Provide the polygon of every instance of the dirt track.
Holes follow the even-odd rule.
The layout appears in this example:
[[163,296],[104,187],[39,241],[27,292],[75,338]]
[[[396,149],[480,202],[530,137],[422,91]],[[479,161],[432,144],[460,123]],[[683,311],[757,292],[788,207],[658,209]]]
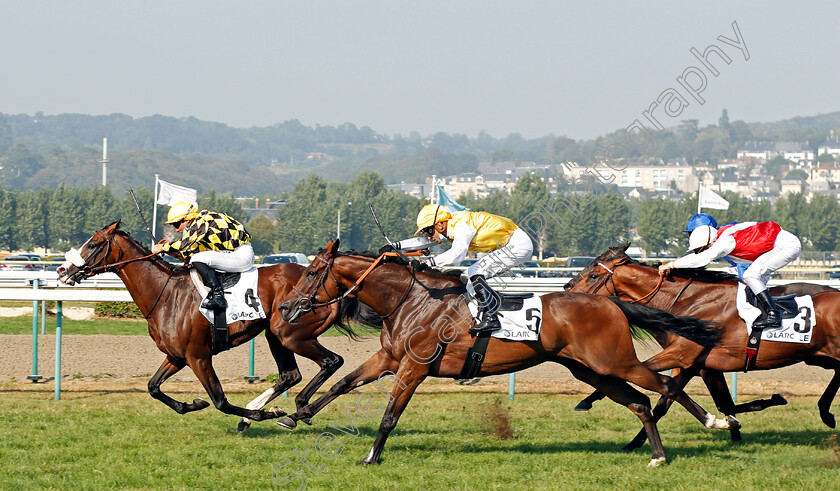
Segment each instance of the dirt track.
[[[94,382],[101,383],[145,383],[165,358],[148,336],[64,335],[62,342],[62,388],[72,389],[74,383]],[[791,395],[821,395],[833,372],[800,364],[786,368],[738,375],[738,393],[764,396],[776,392]],[[0,335],[0,382],[25,382],[32,369],[32,335]],[[540,386],[559,388],[563,391],[590,392],[588,386],[576,381],[565,368],[554,364],[544,364],[518,373],[516,381],[538,390]],[[332,380],[336,380],[363,362],[379,349],[378,338],[366,338],[359,343],[343,337],[326,337],[321,339],[325,346],[344,357],[345,363]],[[236,381],[249,374],[249,351],[246,345],[214,357],[214,366],[220,378],[230,384],[237,385]],[[54,372],[55,337],[50,335],[39,336],[39,375],[52,379]],[[255,375],[262,377],[278,372],[264,338],[260,337],[256,339],[255,358]],[[308,360],[298,358],[304,381],[309,380],[317,371],[316,365]],[[507,384],[508,375],[485,378],[479,386],[490,384]],[[190,370],[186,368],[170,380],[198,381]],[[701,382],[694,381],[688,386],[689,392],[703,391]],[[653,353],[640,347],[639,356],[643,359]]]

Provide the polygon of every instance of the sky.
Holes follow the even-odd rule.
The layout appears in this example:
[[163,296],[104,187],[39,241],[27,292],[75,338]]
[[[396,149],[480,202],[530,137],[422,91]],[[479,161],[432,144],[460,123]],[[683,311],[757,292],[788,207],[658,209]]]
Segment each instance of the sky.
[[[527,138],[555,135],[585,140],[633,125],[637,119],[648,128],[677,126],[683,119],[698,119],[701,125],[716,124],[724,108],[732,121],[767,122],[840,110],[840,36],[833,25],[840,16],[840,1],[731,2],[517,1],[283,0],[216,1],[202,0],[40,1],[0,0],[0,40],[2,51],[0,114],[66,113],[189,116],[242,128],[267,126],[293,119],[310,126],[354,123],[388,135],[445,132],[475,137],[483,131],[499,139],[515,132]],[[717,76],[689,51],[694,48],[703,54],[712,43],[731,60],[728,64],[716,53],[706,55]],[[685,100],[670,94],[671,116],[655,101],[672,88]],[[678,80],[695,89],[696,99]],[[721,35],[738,46],[718,40]]]

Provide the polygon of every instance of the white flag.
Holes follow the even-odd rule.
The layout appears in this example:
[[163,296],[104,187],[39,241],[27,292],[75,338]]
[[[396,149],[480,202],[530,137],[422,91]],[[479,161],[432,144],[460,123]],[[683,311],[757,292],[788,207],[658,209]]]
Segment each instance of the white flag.
[[176,185],[167,182],[159,179],[159,191],[156,203],[172,206],[176,201],[187,201],[194,204],[197,204],[197,191],[194,189]]
[[699,191],[699,204],[698,208],[709,208],[723,210],[727,210],[729,207],[729,202],[713,191],[700,186]]

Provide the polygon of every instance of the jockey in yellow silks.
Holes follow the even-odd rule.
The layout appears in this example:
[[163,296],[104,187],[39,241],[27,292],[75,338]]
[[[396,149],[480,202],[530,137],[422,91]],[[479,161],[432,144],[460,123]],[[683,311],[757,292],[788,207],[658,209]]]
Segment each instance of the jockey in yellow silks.
[[417,217],[418,229],[414,235],[424,234],[428,239],[440,244],[444,236],[452,242],[450,249],[424,261],[431,267],[461,263],[469,251],[484,252],[488,253],[468,268],[463,276],[467,279],[467,288],[473,290],[478,304],[481,309],[481,322],[469,330],[473,334],[494,331],[501,327],[497,315],[498,301],[491,303],[493,292],[487,283],[486,278],[494,277],[530,259],[534,248],[531,238],[512,221],[507,218],[485,212],[461,211],[450,213],[443,205],[430,204],[423,207]]

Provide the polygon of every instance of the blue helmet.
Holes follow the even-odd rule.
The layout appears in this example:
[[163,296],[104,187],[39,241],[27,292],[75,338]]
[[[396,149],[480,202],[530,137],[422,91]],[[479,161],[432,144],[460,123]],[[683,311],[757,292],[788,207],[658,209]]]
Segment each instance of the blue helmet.
[[715,219],[710,215],[705,213],[699,213],[690,218],[684,231],[687,233],[689,233],[699,226],[704,225],[709,225],[713,227],[717,228],[717,223]]

